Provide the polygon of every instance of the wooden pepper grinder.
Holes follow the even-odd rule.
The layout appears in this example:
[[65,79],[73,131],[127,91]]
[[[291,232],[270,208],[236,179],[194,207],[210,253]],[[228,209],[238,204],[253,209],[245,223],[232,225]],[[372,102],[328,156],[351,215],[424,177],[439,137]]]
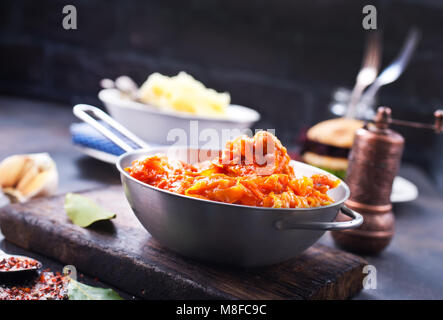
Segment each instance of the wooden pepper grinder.
[[[365,254],[375,254],[381,252],[390,242],[394,234],[394,224],[395,220],[390,199],[393,181],[399,168],[405,139],[398,133],[388,128],[390,123],[418,128],[432,128],[439,134],[442,130],[443,110],[435,111],[435,123],[434,125],[391,119],[391,109],[386,107],[379,107],[373,123],[368,123],[356,132],[354,143],[349,156],[349,162],[346,181],[350,188],[351,194],[346,203],[348,207],[364,215],[364,223],[356,229],[332,232],[332,236],[337,244],[347,250]],[[346,215],[340,214],[336,220],[341,221],[350,220]]]

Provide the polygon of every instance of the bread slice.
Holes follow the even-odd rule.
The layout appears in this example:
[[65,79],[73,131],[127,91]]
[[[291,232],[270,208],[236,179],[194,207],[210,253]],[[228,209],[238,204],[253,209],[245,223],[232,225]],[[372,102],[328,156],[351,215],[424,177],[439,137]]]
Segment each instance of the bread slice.
[[354,119],[342,118],[337,118],[324,121],[317,124],[310,128],[307,133],[307,137],[309,140],[318,142],[324,144],[342,148],[351,148],[353,143],[355,132],[357,130],[363,126],[364,122],[359,120]]

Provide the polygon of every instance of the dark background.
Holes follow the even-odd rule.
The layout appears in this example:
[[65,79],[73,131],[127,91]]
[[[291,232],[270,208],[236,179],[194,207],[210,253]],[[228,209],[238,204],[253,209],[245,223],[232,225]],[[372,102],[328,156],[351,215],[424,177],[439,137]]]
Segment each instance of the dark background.
[[[98,104],[99,79],[127,74],[141,84],[150,73],[159,72],[170,75],[185,70],[209,86],[221,91],[229,91],[234,103],[252,107],[262,113],[262,119],[257,128],[276,128],[278,135],[284,143],[291,145],[296,143],[300,130],[330,116],[328,108],[333,90],[340,86],[352,87],[361,64],[365,35],[361,25],[363,5],[372,4],[378,8],[378,27],[384,31],[383,66],[387,65],[398,53],[411,26],[418,26],[422,33],[422,39],[408,69],[398,81],[382,89],[378,103],[390,106],[396,118],[430,121],[433,110],[443,105],[443,0],[394,0],[390,1],[328,0],[295,1],[291,0],[262,1],[206,0],[183,1],[101,0],[68,1],[48,0],[1,0],[0,8],[0,93],[64,102],[68,106],[80,102]],[[443,138],[426,131],[400,129],[406,137],[407,145],[404,160],[417,164],[424,168],[443,191]],[[67,30],[62,29],[62,7],[67,4],[76,5],[78,15],[78,30]]]

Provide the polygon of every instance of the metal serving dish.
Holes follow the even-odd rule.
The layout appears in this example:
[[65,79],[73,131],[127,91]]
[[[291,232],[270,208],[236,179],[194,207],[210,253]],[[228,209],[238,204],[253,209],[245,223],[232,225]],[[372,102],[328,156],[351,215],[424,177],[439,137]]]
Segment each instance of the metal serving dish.
[[[343,205],[350,193],[347,185],[343,182],[336,188],[329,191],[330,196],[335,200],[334,204],[316,208],[285,209],[255,207],[223,203],[199,199],[181,195],[157,188],[137,180],[125,172],[124,168],[130,166],[132,161],[160,152],[166,152],[165,148],[151,148],[100,110],[86,105],[76,105],[73,114],[92,125],[128,152],[119,157],[116,165],[120,173],[126,197],[136,216],[149,233],[160,243],[171,250],[188,257],[215,263],[246,267],[252,267],[269,265],[284,261],[297,256],[313,244],[328,230],[341,230],[355,228],[361,225],[363,221],[362,216]],[[91,116],[103,120],[139,145],[143,150],[134,150],[118,137]],[[177,148],[173,151],[168,148],[168,157],[173,157],[186,162],[201,151],[182,148]],[[308,175],[327,172],[303,163],[293,161],[296,172],[301,175]],[[340,210],[353,219],[345,222],[333,222]]]

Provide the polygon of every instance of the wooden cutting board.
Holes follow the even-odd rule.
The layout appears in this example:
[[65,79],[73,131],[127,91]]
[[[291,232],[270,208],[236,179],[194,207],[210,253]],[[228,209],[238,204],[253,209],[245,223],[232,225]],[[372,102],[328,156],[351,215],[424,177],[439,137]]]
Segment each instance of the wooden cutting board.
[[363,277],[362,268],[367,264],[364,259],[343,251],[321,245],[314,245],[297,258],[271,267],[248,269],[229,268],[205,264],[179,256],[158,244],[140,224],[133,214],[125,198],[121,187],[110,187],[84,192],[84,194],[117,214],[117,218],[111,221],[99,222],[88,228],[81,228],[71,223],[63,210],[64,196],[38,199],[24,204],[14,204],[0,209],[0,227],[7,240],[26,249],[37,252],[60,261],[65,264],[74,265],[80,271],[104,281],[138,297],[161,299],[346,299],[361,291]]

